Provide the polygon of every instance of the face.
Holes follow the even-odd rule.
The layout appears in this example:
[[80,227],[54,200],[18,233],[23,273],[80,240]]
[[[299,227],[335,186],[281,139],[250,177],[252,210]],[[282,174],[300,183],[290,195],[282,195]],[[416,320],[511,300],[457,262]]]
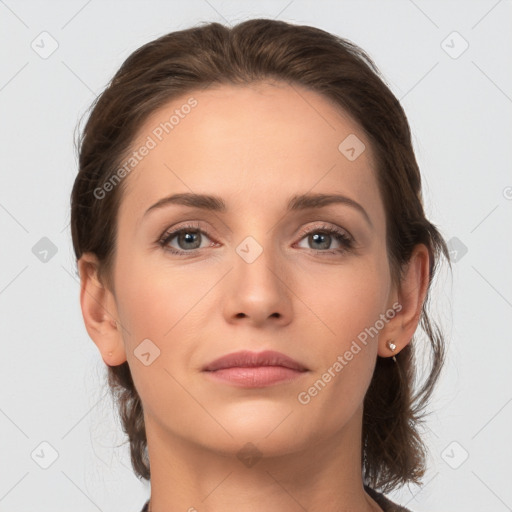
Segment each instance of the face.
[[[146,425],[164,439],[182,439],[215,451],[232,452],[251,440],[263,451],[279,454],[290,453],[312,442],[337,436],[357,418],[374,369],[383,318],[394,303],[385,240],[385,214],[377,183],[371,144],[360,127],[323,97],[303,88],[280,83],[262,83],[241,87],[224,85],[186,95],[153,113],[139,132],[133,148],[150,147],[127,178],[118,217],[118,236],[114,272],[116,314],[122,329],[126,357],[143,403]],[[215,377],[202,369],[215,359],[240,350],[280,352],[300,363],[307,371],[286,373],[287,379],[249,386]],[[176,194],[215,195],[225,208],[212,210],[193,203],[160,200]],[[343,195],[341,202],[320,203],[290,200],[298,195]],[[171,129],[165,124],[177,111]]]

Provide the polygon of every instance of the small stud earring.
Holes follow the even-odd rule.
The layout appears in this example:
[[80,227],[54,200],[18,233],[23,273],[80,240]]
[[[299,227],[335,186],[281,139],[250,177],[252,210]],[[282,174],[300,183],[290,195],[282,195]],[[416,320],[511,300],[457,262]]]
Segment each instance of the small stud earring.
[[[397,349],[396,344],[394,344],[392,340],[388,340],[386,344],[389,349],[393,352]],[[395,363],[396,363],[396,358],[394,354],[392,358]]]

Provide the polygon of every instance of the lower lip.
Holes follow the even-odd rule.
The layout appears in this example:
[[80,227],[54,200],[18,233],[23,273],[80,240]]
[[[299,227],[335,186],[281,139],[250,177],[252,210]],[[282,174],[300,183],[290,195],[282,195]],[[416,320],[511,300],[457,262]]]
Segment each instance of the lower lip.
[[253,388],[265,387],[271,385],[296,379],[308,372],[304,371],[300,371],[280,366],[262,366],[258,367],[234,367],[221,369],[213,371],[205,371],[211,378],[220,380],[240,387]]

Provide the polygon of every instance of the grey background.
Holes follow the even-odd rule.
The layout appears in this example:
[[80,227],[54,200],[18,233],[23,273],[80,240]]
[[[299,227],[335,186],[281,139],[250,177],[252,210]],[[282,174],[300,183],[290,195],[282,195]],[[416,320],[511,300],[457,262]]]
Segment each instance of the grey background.
[[512,131],[512,2],[504,0],[474,1],[248,1],[192,0],[185,2],[80,0],[43,2],[0,0],[0,32],[2,55],[0,74],[1,163],[0,180],[0,216],[2,244],[0,255],[0,511],[138,511],[149,493],[149,486],[136,479],[131,470],[127,445],[106,390],[105,365],[83,325],[69,229],[69,194],[77,170],[72,137],[79,118],[125,59],[136,48],[155,37],[205,21],[235,22],[260,16],[313,25],[355,41],[373,57],[407,112],[423,177],[426,211],[451,245],[454,262],[453,280],[447,272],[441,273],[433,300],[449,341],[448,361],[424,430],[430,451],[429,468],[423,488],[407,487],[389,496],[417,512],[512,511],[510,426],[512,417],[511,359],[512,257],[512,175],[510,171]]

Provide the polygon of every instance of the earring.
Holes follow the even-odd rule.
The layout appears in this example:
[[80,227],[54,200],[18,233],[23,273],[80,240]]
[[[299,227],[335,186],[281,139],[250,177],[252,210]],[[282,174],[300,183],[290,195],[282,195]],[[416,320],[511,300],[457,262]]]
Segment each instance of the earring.
[[[393,352],[397,349],[396,344],[394,344],[392,340],[388,340],[386,344],[389,349]],[[394,354],[392,358],[395,363],[396,363],[396,358]]]

